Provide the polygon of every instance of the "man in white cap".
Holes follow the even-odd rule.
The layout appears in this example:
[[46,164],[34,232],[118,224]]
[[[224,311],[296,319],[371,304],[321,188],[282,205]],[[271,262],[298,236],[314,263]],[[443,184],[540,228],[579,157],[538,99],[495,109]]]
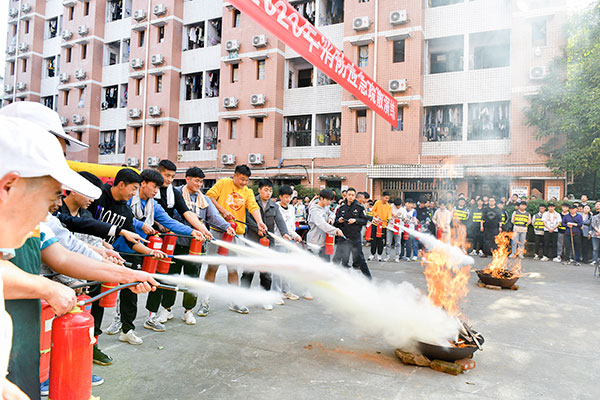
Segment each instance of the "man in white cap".
[[[3,262],[3,280],[6,288],[4,293],[5,299],[20,299],[7,301],[6,307],[13,320],[14,331],[8,379],[19,386],[32,400],[40,398],[39,367],[40,298],[46,299],[58,316],[67,313],[75,304],[75,295],[72,289],[38,276],[42,249],[47,253],[44,261],[58,272],[82,279],[93,279],[126,282],[143,282],[132,289],[137,292],[146,292],[152,290],[150,284],[158,285],[148,274],[112,264],[94,261],[77,254],[69,252],[57,243],[51,232],[41,232],[34,227],[45,218],[50,207],[62,193],[62,187],[92,198],[100,196],[100,190],[68,167],[58,140],[42,128],[23,119],[0,116],[0,222],[4,228],[0,232],[0,245],[3,254],[10,253],[9,249],[18,247],[10,264]],[[18,271],[15,265],[26,272]]]

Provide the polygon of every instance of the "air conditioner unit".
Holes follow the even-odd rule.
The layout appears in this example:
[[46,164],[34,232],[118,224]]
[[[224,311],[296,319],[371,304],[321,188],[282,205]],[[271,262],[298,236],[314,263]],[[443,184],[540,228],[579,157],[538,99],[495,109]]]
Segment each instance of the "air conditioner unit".
[[358,17],[353,19],[353,26],[354,30],[359,31],[366,30],[368,29],[370,25],[369,21],[369,17]]
[[225,97],[223,101],[223,106],[226,108],[236,108],[238,105],[239,100],[235,97]]
[[548,73],[548,68],[543,66],[534,66],[536,67],[531,67],[529,71],[529,79],[532,80],[540,80],[545,78]]
[[407,79],[395,79],[389,81],[389,91],[392,92],[403,92],[407,90]]
[[135,119],[141,117],[141,109],[137,108],[132,108],[128,110],[128,114],[129,118]]
[[89,27],[85,26],[86,25],[82,25],[78,27],[78,34],[82,36],[84,36],[88,34],[89,32]]
[[126,162],[127,166],[134,167],[140,166],[139,165],[139,159],[135,157],[129,157]]
[[16,88],[18,91],[22,91],[26,90],[27,86],[28,85],[24,82],[17,82],[16,87]]
[[25,52],[27,51],[29,47],[28,43],[24,42],[20,42],[18,46],[20,52]]
[[135,69],[137,69],[142,68],[144,64],[144,60],[140,58],[135,58],[131,60],[131,67]]
[[71,39],[73,35],[73,33],[71,31],[67,30],[63,30],[61,34],[62,38],[62,39],[66,41]]
[[138,9],[140,10],[135,10],[133,15],[133,19],[137,21],[141,21],[145,19],[146,17],[146,11],[142,9]]
[[264,162],[263,154],[257,153],[252,153],[248,154],[248,163],[254,165],[263,164]]
[[64,72],[63,72],[59,74],[59,81],[63,83],[68,82],[70,78],[69,74]]
[[240,48],[240,42],[237,40],[228,40],[226,43],[225,47],[227,51],[238,51]]
[[167,11],[167,9],[165,5],[163,4],[158,4],[153,7],[153,13],[157,16],[159,16],[165,14]]
[[6,52],[6,54],[11,55],[15,54],[16,50],[16,47],[11,45],[12,46],[7,47]]
[[60,119],[62,126],[66,126],[67,125],[69,121],[68,117],[62,116],[61,115]]
[[159,162],[159,158],[157,157],[148,157],[147,160],[147,165],[151,167],[155,167],[158,166]]
[[267,45],[267,36],[263,34],[261,35],[255,35],[252,40],[252,42],[253,46],[257,48],[264,47]]
[[164,56],[160,54],[156,54],[151,56],[151,63],[154,65],[160,65],[164,63]]
[[225,165],[231,165],[235,164],[235,155],[233,154],[223,154],[221,157],[221,163]]
[[83,69],[79,69],[77,70],[76,70],[74,75],[76,79],[81,80],[85,79],[86,77],[86,73]]
[[263,94],[252,94],[250,100],[251,105],[256,106],[265,104],[265,95]]
[[32,9],[31,5],[28,3],[24,3],[23,5],[22,3],[21,9],[23,13],[29,13]]
[[75,114],[74,116],[73,114],[72,120],[74,124],[79,125],[83,124],[85,119],[83,115]]
[[13,7],[9,9],[9,13],[8,13],[10,18],[14,18],[18,16],[18,8],[14,7]]
[[5,84],[7,85],[4,85],[4,92],[7,93],[11,93],[13,90],[13,86],[9,84]]
[[390,24],[395,25],[405,24],[408,20],[407,15],[407,11],[405,10],[399,10],[395,11],[390,12]]
[[149,115],[152,116],[160,116],[161,114],[161,110],[160,106],[150,106],[148,110]]

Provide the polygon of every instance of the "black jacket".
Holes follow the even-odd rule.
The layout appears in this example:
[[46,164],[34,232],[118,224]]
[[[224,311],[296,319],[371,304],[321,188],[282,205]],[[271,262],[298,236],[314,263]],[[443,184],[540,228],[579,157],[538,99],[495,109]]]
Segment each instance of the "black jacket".
[[93,219],[92,215],[88,210],[80,209],[79,216],[72,216],[69,209],[64,202],[55,214],[55,215],[61,222],[65,228],[72,232],[87,234],[101,238],[110,241],[114,241],[114,238],[120,234],[121,228],[110,224]]
[[[109,184],[105,184],[102,188],[102,193],[101,197],[94,201],[88,208],[94,219],[114,225],[118,227],[132,232],[136,232],[133,222],[133,214],[126,201],[116,201],[113,197],[111,191],[111,187]],[[130,247],[134,244],[129,242],[128,242]]]
[[502,212],[497,206],[493,208],[488,207],[484,208],[483,215],[483,224],[484,230],[488,230],[491,232],[498,231],[499,229],[502,218]]
[[[350,205],[345,201],[337,208],[334,226],[341,229],[346,238],[353,240],[360,238],[362,228],[368,221],[364,207],[355,200]],[[353,224],[349,224],[348,220],[353,218],[357,221]],[[338,222],[340,218],[344,219],[343,223]]]
[[[264,209],[258,194],[255,198],[260,210],[263,221],[267,227],[268,231],[272,233],[274,232],[275,224],[277,224],[277,227],[282,235],[288,234],[287,226],[279,209],[279,207],[271,198]],[[247,230],[247,236],[249,240],[258,242],[261,238],[257,233],[257,223],[252,215],[246,210]],[[273,240],[271,240],[271,245],[274,245]]]

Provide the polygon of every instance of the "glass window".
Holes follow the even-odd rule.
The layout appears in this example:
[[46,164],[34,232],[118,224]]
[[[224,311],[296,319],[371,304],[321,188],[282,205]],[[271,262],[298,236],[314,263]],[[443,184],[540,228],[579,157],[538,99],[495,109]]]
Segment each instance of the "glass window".
[[197,151],[202,149],[201,138],[201,125],[199,124],[181,125],[180,132],[179,147],[179,151]]
[[399,40],[393,41],[393,63],[397,63],[404,62],[405,60],[405,40],[403,39]]
[[321,0],[320,2],[319,25],[323,26],[336,24],[344,22],[344,0]]
[[206,76],[205,93],[207,98],[219,97],[220,74],[220,70],[213,70],[211,71],[207,71]]
[[155,93],[161,93],[162,91],[162,77],[161,75],[157,75],[155,78]]
[[218,136],[218,122],[206,122],[204,125],[204,132],[202,150],[216,150],[217,146]]
[[235,83],[239,81],[239,65],[237,64],[231,64],[231,71],[230,69],[231,74],[230,81],[231,83]]
[[356,113],[356,133],[366,133],[367,129],[367,111],[368,110],[365,109],[361,110],[357,110]]
[[368,45],[363,45],[365,46],[359,46],[358,49],[358,66],[362,68],[363,67],[367,67],[368,65],[368,58],[369,56]]
[[229,139],[236,139],[237,137],[237,121],[233,119],[231,120],[229,120]]
[[547,46],[547,19],[539,19],[532,22],[532,46]]
[[47,30],[48,28],[47,34],[47,38],[53,38],[57,36],[58,30],[58,18],[54,17],[56,18],[52,18],[47,21]]
[[327,75],[319,70],[317,70],[317,85],[320,86],[335,84],[337,83],[331,78]]
[[165,37],[165,31],[164,26],[159,26],[161,27],[158,27],[157,35],[157,39],[158,43],[162,43]]
[[153,126],[153,142],[156,144],[160,143],[160,126]]
[[56,74],[56,57],[49,57],[44,60],[45,62],[45,77],[49,77],[50,78],[55,76]]
[[255,122],[254,124],[255,126],[255,138],[263,138],[263,130],[264,122],[263,118],[254,118]]
[[316,11],[315,0],[299,0],[301,1],[296,1],[291,4],[299,13],[313,25],[315,25],[315,17]]
[[114,65],[119,63],[120,61],[120,43],[121,42],[117,41],[115,42],[109,43],[105,45],[105,65]]
[[202,98],[203,77],[203,73],[201,71],[200,73],[184,75],[185,95],[185,101],[200,99]]
[[206,46],[208,47],[217,45],[221,43],[221,38],[222,22],[221,18],[216,18],[208,21],[206,25],[207,32],[207,39]]
[[127,107],[128,95],[128,84],[126,83],[120,85],[120,108],[125,108]]
[[510,58],[510,30],[503,30],[501,31],[494,31],[472,34],[470,37],[470,59],[472,63],[470,66],[471,69],[482,69],[504,67],[509,66]]
[[456,36],[427,40],[429,67],[429,74],[463,71],[464,69],[463,61],[464,59],[464,38],[462,35]]
[[398,106],[397,115],[397,125],[392,127],[392,131],[403,131],[403,127],[404,107],[402,106]]
[[107,22],[115,21],[120,19],[124,17],[122,17],[123,1],[121,0],[108,0],[106,5],[107,17]]
[[312,124],[312,115],[303,115],[301,116],[292,116],[284,118],[285,143],[285,147],[298,147],[311,146]]
[[204,22],[194,24],[190,25],[186,25],[185,29],[186,35],[184,42],[184,51],[191,50],[204,47]]
[[71,62],[72,48],[70,48],[70,47],[66,49],[66,62],[69,63]]
[[450,5],[464,2],[464,0],[428,0],[428,3],[429,7],[436,7]]
[[138,32],[138,47],[143,47],[145,39],[145,30],[142,30]]
[[240,26],[240,22],[241,14],[239,10],[235,9],[233,9],[232,18],[232,24],[233,28],[239,27]]
[[264,60],[258,60],[257,63],[257,80],[264,80],[265,78],[265,73],[266,61]]
[[110,131],[100,131],[99,150],[99,155],[108,155],[115,154],[117,150],[117,133],[114,129]]
[[82,60],[86,59],[87,55],[87,44],[82,44],[81,47],[81,58]]
[[53,110],[54,110],[54,97],[52,96],[48,96],[46,97],[42,97],[42,104],[47,107]]
[[318,114],[316,117],[316,128],[315,137],[317,146],[332,146],[341,144],[341,113],[336,113],[334,114]]
[[117,149],[117,153],[120,154],[125,154],[126,146],[126,130],[121,128],[118,132]]
[[467,137],[468,140],[482,140],[505,139],[510,138],[510,101],[498,102],[477,103],[469,104],[468,126]]
[[113,85],[115,86],[104,87],[102,91],[102,95],[103,97],[101,105],[102,110],[110,109],[118,107],[118,85]]
[[425,118],[423,135],[425,141],[433,142],[440,141],[455,141],[462,140],[463,104],[456,105],[434,106],[425,108],[424,118]]

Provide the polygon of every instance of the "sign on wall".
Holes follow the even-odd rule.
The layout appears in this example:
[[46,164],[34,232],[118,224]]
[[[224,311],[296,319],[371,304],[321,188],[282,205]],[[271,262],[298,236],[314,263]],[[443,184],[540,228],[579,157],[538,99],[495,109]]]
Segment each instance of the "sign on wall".
[[282,41],[314,66],[330,77],[391,124],[395,126],[397,122],[397,101],[344,55],[342,51],[324,36],[293,7],[283,0],[230,0],[230,3],[243,13],[249,16]]
[[516,194],[519,198],[524,197],[528,197],[528,187],[526,186],[521,186],[517,187],[512,187],[511,190],[511,196]]
[[553,198],[557,198],[555,199],[560,200],[560,186],[549,186],[547,189],[547,200],[551,200]]

